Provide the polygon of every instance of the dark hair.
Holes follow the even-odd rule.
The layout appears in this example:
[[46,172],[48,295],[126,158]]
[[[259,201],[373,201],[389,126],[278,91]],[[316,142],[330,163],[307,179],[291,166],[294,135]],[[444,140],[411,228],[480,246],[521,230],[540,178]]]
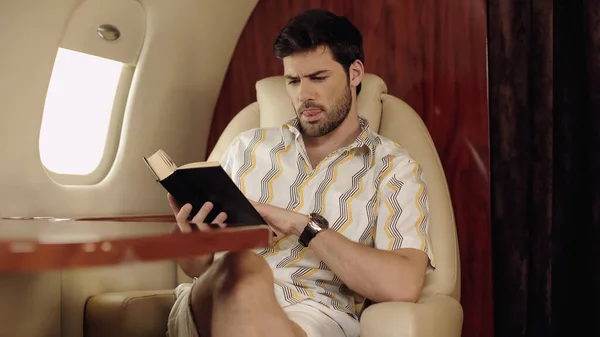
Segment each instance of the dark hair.
[[[345,71],[349,76],[349,68],[357,59],[364,63],[364,58],[361,33],[346,17],[337,15],[329,11],[321,9],[310,9],[291,19],[281,31],[277,37],[274,44],[274,50],[275,56],[281,59],[297,52],[313,50],[320,46],[325,45],[329,47],[333,56],[334,60],[341,64]],[[357,96],[360,91],[361,84],[357,85]]]

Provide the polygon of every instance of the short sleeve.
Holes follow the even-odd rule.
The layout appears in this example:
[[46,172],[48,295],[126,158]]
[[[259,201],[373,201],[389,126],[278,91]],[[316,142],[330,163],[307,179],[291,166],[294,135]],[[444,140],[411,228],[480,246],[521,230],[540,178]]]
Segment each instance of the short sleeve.
[[240,142],[240,135],[237,135],[227,148],[221,157],[220,162],[221,165],[228,175],[231,177],[235,161],[236,155],[237,155]]
[[380,193],[375,241],[375,248],[385,250],[394,250],[402,248],[415,248],[423,251],[428,255],[431,265],[435,266],[434,259],[429,237],[429,210],[427,194],[427,188],[423,175],[422,168],[413,158],[402,156],[393,160],[394,167],[382,180],[380,186]]

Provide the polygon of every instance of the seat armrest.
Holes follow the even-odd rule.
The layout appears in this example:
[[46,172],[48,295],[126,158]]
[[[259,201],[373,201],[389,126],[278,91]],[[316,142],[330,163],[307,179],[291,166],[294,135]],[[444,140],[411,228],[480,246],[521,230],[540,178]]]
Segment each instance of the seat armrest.
[[166,333],[168,316],[175,301],[173,290],[141,291],[120,292],[99,294],[89,298],[86,303],[84,317],[84,337],[164,337]]
[[444,295],[428,295],[416,303],[400,302],[390,302],[374,304],[365,309],[361,316],[361,337],[460,337],[462,333],[463,311],[459,302],[454,298]]

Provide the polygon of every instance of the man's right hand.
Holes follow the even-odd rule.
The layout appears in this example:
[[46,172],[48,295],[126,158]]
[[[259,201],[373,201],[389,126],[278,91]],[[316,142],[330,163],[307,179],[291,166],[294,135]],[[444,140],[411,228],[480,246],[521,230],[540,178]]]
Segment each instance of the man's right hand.
[[[213,205],[209,202],[205,203],[191,221],[187,220],[192,209],[191,204],[186,204],[180,207],[175,199],[172,195],[168,194],[168,200],[176,218],[176,222],[173,226],[172,233],[192,233],[194,226],[200,231],[211,231],[210,226],[203,221],[212,209]],[[212,262],[215,254],[210,254],[191,258],[179,259],[178,263],[184,273],[190,277],[198,277],[203,274]],[[226,227],[225,221],[227,217],[226,213],[222,212],[216,216],[212,223],[218,225],[221,229]]]

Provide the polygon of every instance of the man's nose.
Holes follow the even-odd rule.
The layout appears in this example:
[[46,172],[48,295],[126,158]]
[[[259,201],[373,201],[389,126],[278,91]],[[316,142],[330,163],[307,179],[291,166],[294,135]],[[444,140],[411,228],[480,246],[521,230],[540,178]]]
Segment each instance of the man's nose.
[[303,103],[309,100],[314,100],[315,98],[315,93],[314,89],[311,84],[307,81],[302,81],[299,86],[298,93],[298,98],[301,103]]

